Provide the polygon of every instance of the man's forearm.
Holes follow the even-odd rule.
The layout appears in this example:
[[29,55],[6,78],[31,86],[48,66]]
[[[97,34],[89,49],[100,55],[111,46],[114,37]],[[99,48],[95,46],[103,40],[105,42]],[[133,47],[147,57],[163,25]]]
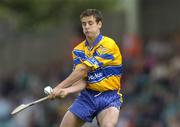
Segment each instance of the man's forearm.
[[69,95],[71,93],[76,93],[81,91],[86,88],[86,84],[87,85],[85,80],[80,80],[78,81],[71,86],[72,87],[64,88],[68,91]]
[[80,69],[75,69],[66,79],[59,84],[58,85],[57,87],[60,88],[65,88],[70,86],[76,82],[84,78],[84,77],[87,73],[87,70],[83,68],[78,68]]

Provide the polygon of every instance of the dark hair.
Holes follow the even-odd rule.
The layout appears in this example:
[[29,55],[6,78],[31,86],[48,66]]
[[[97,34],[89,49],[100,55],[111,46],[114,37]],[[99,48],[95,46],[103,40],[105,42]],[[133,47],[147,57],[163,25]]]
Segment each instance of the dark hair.
[[100,11],[96,9],[88,9],[84,11],[83,11],[80,16],[80,20],[81,19],[84,17],[90,16],[94,16],[96,20],[97,24],[100,20],[102,23],[102,15],[101,11]]

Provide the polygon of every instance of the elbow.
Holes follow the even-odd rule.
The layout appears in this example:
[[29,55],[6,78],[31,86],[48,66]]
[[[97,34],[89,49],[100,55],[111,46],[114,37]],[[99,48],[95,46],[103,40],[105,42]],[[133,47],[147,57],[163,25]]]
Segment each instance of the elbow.
[[88,71],[88,67],[86,65],[82,65],[82,66],[78,68],[79,71],[82,77],[88,76],[87,75]]
[[81,90],[84,90],[86,88],[87,84],[88,83],[84,80],[80,80],[81,88]]

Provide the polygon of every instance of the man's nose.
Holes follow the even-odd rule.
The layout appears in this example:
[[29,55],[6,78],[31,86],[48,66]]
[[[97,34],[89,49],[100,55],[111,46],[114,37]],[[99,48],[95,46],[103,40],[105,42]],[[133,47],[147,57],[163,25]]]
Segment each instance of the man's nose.
[[89,28],[89,24],[86,24],[85,27],[86,29]]

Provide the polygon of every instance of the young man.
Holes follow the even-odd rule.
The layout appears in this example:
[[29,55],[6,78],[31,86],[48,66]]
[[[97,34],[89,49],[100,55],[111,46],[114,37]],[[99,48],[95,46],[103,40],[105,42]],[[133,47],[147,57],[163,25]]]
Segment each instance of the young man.
[[80,95],[77,98],[71,106],[65,115],[61,123],[60,127],[78,127],[82,126],[86,122],[91,122],[95,116],[101,127],[115,127],[117,122],[118,122],[119,110],[120,109],[122,100],[120,92],[121,87],[120,86],[120,82],[122,70],[122,57],[118,47],[114,41],[108,37],[102,36],[100,30],[102,26],[102,16],[101,12],[95,9],[87,9],[80,15],[80,19],[82,24],[83,31],[86,37],[86,39],[73,49],[74,71],[63,81],[54,88],[52,94],[50,95],[50,99],[58,98],[58,97],[62,98],[68,95],[68,94],[77,92],[81,91]]

